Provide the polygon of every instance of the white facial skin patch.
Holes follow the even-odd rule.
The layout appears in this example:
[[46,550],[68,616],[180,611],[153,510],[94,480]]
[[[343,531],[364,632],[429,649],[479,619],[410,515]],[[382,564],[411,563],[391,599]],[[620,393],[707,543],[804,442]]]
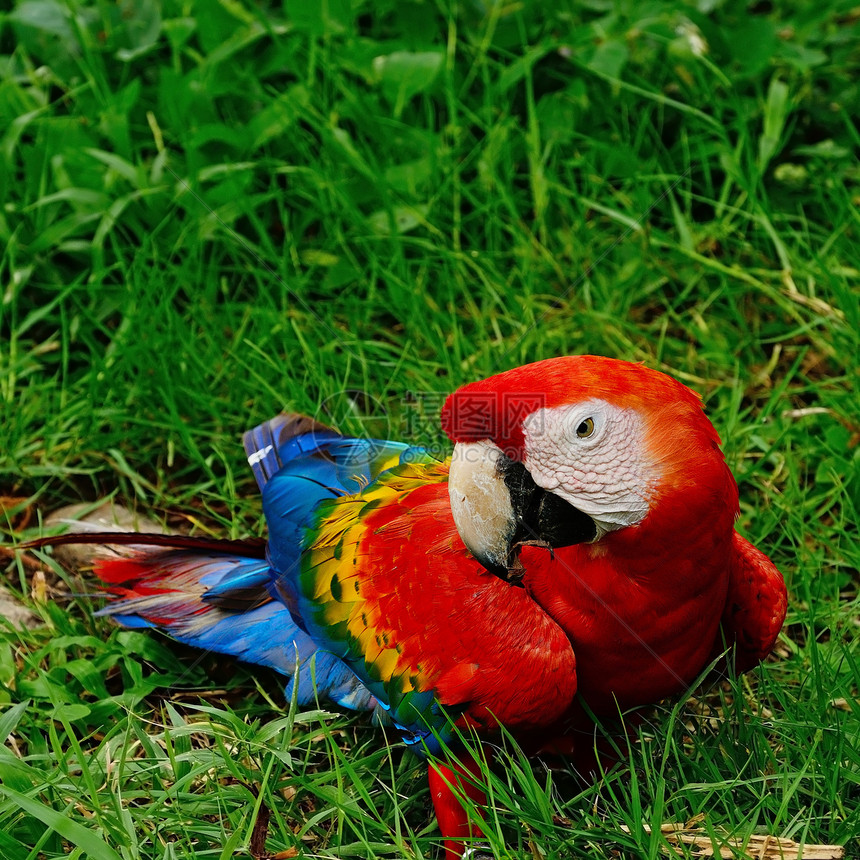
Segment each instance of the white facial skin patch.
[[614,406],[598,398],[569,406],[541,409],[528,417],[523,425],[526,457],[524,463],[538,486],[557,495],[592,518],[597,526],[597,539],[608,532],[640,523],[649,511],[649,502],[658,478],[655,465],[648,457],[644,442],[644,424],[636,410]]

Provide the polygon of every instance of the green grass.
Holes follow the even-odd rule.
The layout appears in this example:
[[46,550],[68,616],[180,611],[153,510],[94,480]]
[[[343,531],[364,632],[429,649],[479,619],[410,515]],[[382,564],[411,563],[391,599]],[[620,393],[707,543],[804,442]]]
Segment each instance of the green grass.
[[[587,351],[641,361],[671,372],[703,394],[741,488],[741,530],[775,559],[790,585],[789,618],[774,659],[747,677],[706,683],[693,700],[659,705],[634,735],[627,762],[585,787],[565,767],[549,770],[508,748],[488,773],[493,800],[488,834],[497,857],[657,857],[666,842],[643,827],[703,815],[703,828],[744,838],[755,831],[843,846],[860,858],[859,408],[860,312],[859,18],[853,0],[817,4],[595,0],[580,4],[331,0],[326,3],[22,1],[0,19],[0,485],[5,543],[39,534],[39,518],[64,502],[106,498],[202,532],[232,537],[260,533],[264,524],[237,436],[284,406],[337,420],[343,430],[443,443],[435,416],[441,397],[461,383],[538,358]],[[10,554],[5,579],[43,617],[42,627],[0,634],[0,853],[5,858],[226,858],[261,855],[262,809],[270,812],[265,849],[273,854],[298,846],[318,857],[433,857],[438,843],[421,766],[364,720],[324,710],[298,714],[283,701],[278,679],[107,625],[77,578],[57,568],[31,597],[33,569]],[[352,415],[343,390],[367,392]]]

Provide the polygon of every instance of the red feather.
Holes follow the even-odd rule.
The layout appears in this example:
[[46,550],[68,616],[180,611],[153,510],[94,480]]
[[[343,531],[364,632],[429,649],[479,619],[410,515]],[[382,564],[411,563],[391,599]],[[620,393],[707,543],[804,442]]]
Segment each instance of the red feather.
[[73,531],[60,535],[47,536],[21,543],[19,549],[37,549],[49,546],[76,544],[95,544],[103,546],[117,545],[143,547],[160,547],[172,549],[186,549],[201,552],[233,553],[250,558],[265,559],[267,541],[263,538],[252,538],[235,540],[153,533],[125,532],[116,531],[96,532]]

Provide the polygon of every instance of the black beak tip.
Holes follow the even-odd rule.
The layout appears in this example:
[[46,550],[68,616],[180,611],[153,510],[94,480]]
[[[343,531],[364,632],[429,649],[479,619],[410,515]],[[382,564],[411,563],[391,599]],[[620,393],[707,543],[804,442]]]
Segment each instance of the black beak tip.
[[507,567],[486,556],[475,554],[475,558],[487,571],[501,579],[507,580],[508,576],[508,571]]

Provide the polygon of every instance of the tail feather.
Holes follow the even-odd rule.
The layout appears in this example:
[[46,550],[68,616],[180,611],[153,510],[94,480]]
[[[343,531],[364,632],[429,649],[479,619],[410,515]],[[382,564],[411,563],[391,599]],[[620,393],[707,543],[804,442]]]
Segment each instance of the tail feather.
[[179,641],[206,650],[230,655],[247,662],[267,666],[291,678],[286,694],[291,697],[295,685],[299,705],[327,698],[352,709],[372,709],[376,701],[352,672],[333,655],[318,651],[316,644],[295,622],[285,605],[272,598],[268,590],[273,574],[265,560],[222,553],[199,553],[181,548],[137,553],[128,558],[104,558],[96,560],[94,570],[115,597],[99,612],[130,628],[157,627]]
[[250,538],[235,540],[167,534],[115,531],[75,531],[42,537],[19,544],[19,549],[38,549],[43,547],[73,544],[94,544],[104,546],[124,546],[141,548],[160,547],[172,549],[186,549],[201,552],[235,553],[249,558],[262,559],[266,558],[266,540],[262,538]]

